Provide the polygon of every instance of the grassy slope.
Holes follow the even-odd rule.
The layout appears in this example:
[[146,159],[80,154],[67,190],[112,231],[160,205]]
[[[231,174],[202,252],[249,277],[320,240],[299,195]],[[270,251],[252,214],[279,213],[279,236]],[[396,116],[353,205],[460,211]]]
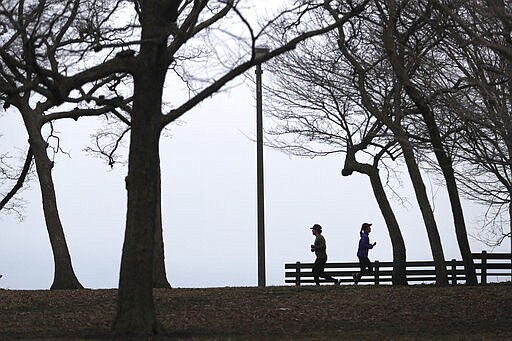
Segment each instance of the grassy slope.
[[[512,285],[507,283],[473,287],[458,286],[443,288],[428,286],[393,287],[387,286],[329,286],[313,287],[223,288],[155,290],[155,303],[158,316],[163,328],[163,334],[154,340],[361,340],[369,339],[418,340],[489,339],[512,340]],[[115,313],[116,290],[32,291],[20,291],[0,290],[0,339],[68,340],[89,339],[96,340],[109,339],[111,326]]]

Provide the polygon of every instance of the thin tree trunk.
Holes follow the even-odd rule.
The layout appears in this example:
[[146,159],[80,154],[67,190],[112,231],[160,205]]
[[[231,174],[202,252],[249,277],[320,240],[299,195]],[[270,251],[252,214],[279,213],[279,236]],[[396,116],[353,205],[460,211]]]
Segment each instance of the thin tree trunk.
[[417,162],[416,162],[412,145],[404,135],[399,140],[410,177],[412,182],[416,197],[424,222],[429,240],[436,271],[436,284],[442,286],[448,285],[448,279],[444,255],[440,237],[435,219],[420,172]]
[[[418,165],[415,158],[412,145],[404,132],[398,133],[395,131],[403,151],[407,167],[415,192],[425,224],[430,242],[434,262],[436,269],[436,281],[438,285],[448,285],[448,281],[444,255],[438,230],[432,210],[419,169]],[[406,87],[408,78],[407,73],[396,51],[395,40],[396,22],[398,19],[396,1],[392,0],[388,0],[388,13],[389,17],[383,31],[383,42],[386,54],[399,81],[402,86]]]
[[387,226],[392,244],[393,254],[393,268],[392,281],[393,285],[407,285],[406,270],[406,249],[404,241],[397,221],[384,189],[378,172],[374,172],[377,174],[370,174],[370,180],[374,194]]
[[395,47],[394,40],[395,34],[396,6],[395,1],[390,1],[390,18],[387,26],[384,32],[384,44],[387,55],[395,74],[409,96],[421,112],[424,121],[427,125],[431,142],[438,162],[444,176],[450,201],[459,248],[463,260],[466,278],[466,283],[470,285],[477,285],[476,273],[467,235],[467,231],[464,219],[463,211],[459,196],[451,159],[446,153],[440,135],[439,130],[432,111],[424,99],[420,91],[411,82],[408,72],[402,63]]
[[83,288],[76,276],[73,269],[71,260],[58,210],[55,189],[52,177],[53,162],[47,157],[47,144],[41,134],[41,127],[34,120],[28,111],[23,114],[25,123],[29,136],[30,147],[33,153],[41,191],[43,210],[49,238],[54,260],[54,278],[50,289],[79,289]]
[[477,285],[478,283],[473,259],[467,235],[467,231],[465,223],[464,216],[451,159],[445,151],[433,113],[422,99],[418,97],[420,92],[407,86],[405,88],[408,93],[422,111],[423,118],[429,129],[430,137],[436,157],[445,179],[453,216],[456,234],[460,252],[463,260],[467,285]]
[[353,170],[369,176],[374,195],[385,221],[392,244],[393,254],[393,266],[392,281],[393,285],[407,285],[406,270],[406,247],[401,233],[400,228],[388,199],[380,178],[379,172],[377,168],[367,164],[358,163],[353,152],[347,150],[347,154],[342,175],[346,176],[350,175]]

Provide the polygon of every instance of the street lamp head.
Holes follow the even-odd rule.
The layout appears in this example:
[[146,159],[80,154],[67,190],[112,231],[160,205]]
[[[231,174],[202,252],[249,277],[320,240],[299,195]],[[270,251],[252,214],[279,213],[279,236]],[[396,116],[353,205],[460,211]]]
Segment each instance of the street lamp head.
[[255,47],[254,52],[255,58],[258,58],[263,56],[269,53],[270,51],[271,50],[267,47],[262,46],[260,47]]

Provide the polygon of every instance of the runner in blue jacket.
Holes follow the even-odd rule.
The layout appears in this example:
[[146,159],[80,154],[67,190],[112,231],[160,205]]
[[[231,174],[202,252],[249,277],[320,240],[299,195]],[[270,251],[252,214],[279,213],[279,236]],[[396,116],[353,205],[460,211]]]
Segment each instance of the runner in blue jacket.
[[353,276],[355,285],[357,284],[362,276],[364,274],[373,272],[373,267],[368,257],[368,251],[376,245],[376,241],[372,244],[370,243],[369,234],[371,231],[371,223],[363,223],[360,232],[360,237],[357,254],[359,261],[360,268],[360,272],[355,273]]

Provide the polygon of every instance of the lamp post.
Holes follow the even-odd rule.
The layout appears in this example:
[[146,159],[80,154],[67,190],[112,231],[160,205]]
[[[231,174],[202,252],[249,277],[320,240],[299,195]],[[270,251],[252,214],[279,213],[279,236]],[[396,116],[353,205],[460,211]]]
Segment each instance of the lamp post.
[[[257,150],[257,217],[258,227],[257,225],[258,255],[258,287],[266,287],[265,251],[265,233],[264,210],[264,182],[263,143],[263,126],[262,103],[262,72],[261,63],[256,64],[256,107],[257,111],[256,120],[257,140],[256,138]],[[268,53],[270,49],[261,47],[255,47],[255,57],[257,58]]]

